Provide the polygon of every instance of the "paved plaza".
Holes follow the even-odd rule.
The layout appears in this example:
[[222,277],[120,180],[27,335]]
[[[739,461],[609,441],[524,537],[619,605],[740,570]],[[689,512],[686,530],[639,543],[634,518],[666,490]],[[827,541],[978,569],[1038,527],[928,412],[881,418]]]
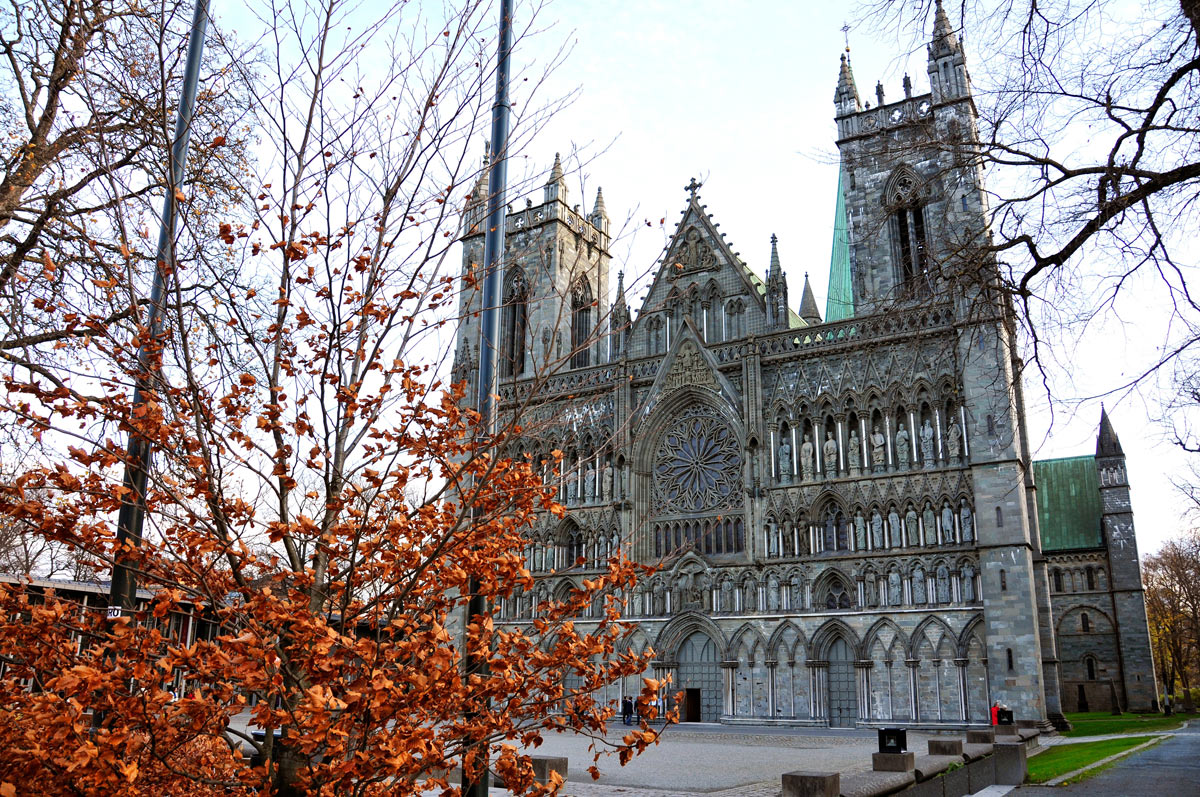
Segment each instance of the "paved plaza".
[[[569,781],[562,793],[574,797],[675,797],[684,795],[707,794],[717,797],[774,797],[780,794],[781,774],[800,769],[850,772],[870,769],[871,753],[877,749],[877,733],[873,730],[834,730],[819,728],[734,727],[712,724],[689,724],[669,727],[659,742],[622,767],[614,757],[602,757],[597,765],[602,777],[592,782],[586,770],[591,761],[590,739],[568,733],[549,737],[537,751],[540,755],[565,756],[569,759]],[[909,746],[924,748],[928,735],[909,733]],[[624,729],[618,724],[609,737],[615,741]]]

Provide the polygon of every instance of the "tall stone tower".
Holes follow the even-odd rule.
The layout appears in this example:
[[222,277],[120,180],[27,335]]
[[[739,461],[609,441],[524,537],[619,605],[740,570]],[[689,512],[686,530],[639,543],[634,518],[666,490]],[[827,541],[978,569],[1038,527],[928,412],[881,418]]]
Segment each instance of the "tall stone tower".
[[1135,710],[1153,710],[1157,705],[1157,692],[1146,613],[1125,458],[1119,439],[1106,413],[1103,409],[1097,442],[1096,464],[1099,480],[1102,513],[1101,526],[1103,542],[1108,551],[1112,604],[1126,707]]
[[[608,358],[609,222],[602,194],[599,190],[590,213],[584,214],[579,205],[569,206],[569,191],[560,158],[557,154],[539,205],[527,198],[523,209],[516,210],[510,203],[506,218],[506,239],[498,361],[501,381],[528,377],[561,367],[583,367],[603,362]],[[480,291],[487,203],[485,175],[481,177],[465,210],[463,245],[463,289],[460,295],[460,324],[453,374],[455,379],[474,379],[473,364],[478,362]]]
[[963,423],[975,498],[990,694],[1028,717],[1045,717],[1059,713],[1057,670],[1045,565],[1040,560],[1034,490],[1010,306],[989,288],[996,265],[977,251],[987,235],[987,207],[981,168],[973,153],[977,118],[963,45],[938,0],[928,52],[929,93],[916,96],[906,75],[901,98],[888,102],[882,84],[876,87],[876,107],[861,102],[848,55],[843,56],[834,100],[842,167],[842,185],[852,297],[845,297],[856,316],[882,312],[948,312],[957,321],[958,400],[942,410]]

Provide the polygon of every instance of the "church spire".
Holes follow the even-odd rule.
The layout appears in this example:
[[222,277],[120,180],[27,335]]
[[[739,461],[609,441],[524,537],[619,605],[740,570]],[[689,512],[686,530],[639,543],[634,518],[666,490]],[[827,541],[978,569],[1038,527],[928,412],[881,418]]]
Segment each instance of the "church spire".
[[849,58],[849,47],[842,55],[838,81],[834,99],[838,117],[856,113],[862,110],[862,106],[856,86]]
[[945,10],[941,0],[936,0],[934,15],[934,25],[930,53],[931,57],[940,57],[962,52],[961,44]]
[[962,44],[940,0],[936,0],[934,14],[934,24],[931,40],[928,46],[928,69],[931,90],[935,104],[954,99],[970,96],[970,80],[966,70],[966,59]]
[[556,153],[554,163],[548,180],[544,187],[545,199],[547,203],[558,200],[565,204],[568,202],[568,192],[560,157],[559,153]]
[[602,188],[598,188],[596,196],[590,216],[589,220],[596,229],[605,234],[609,233],[609,218],[607,214],[602,191]]
[[1106,411],[1102,404],[1099,434],[1098,432],[1096,456],[1100,457],[1119,456],[1124,456],[1122,446]]
[[785,276],[781,266],[777,244],[777,236],[772,233],[770,263],[767,274],[766,287],[766,293],[767,317],[768,325],[774,328],[787,328],[789,319],[788,302],[788,290]]
[[616,292],[616,298],[610,312],[610,325],[612,332],[610,347],[610,360],[614,361],[620,358],[626,352],[631,328],[631,318],[625,296],[623,280],[623,271],[619,271]]
[[808,273],[806,271],[803,293],[800,308],[800,316],[807,324],[812,325],[821,324],[822,320],[809,279]]

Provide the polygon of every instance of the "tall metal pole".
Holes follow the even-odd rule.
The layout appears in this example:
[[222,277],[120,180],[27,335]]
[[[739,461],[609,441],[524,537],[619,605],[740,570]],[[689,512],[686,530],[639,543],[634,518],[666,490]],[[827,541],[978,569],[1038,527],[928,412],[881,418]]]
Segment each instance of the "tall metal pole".
[[[480,435],[490,441],[495,431],[494,396],[498,390],[495,364],[497,347],[500,296],[504,267],[503,260],[505,228],[507,152],[510,106],[508,91],[510,58],[512,46],[512,0],[501,0],[501,8],[495,102],[492,111],[491,151],[488,185],[488,213],[485,232],[484,273],[481,321],[480,360],[475,406],[480,415]],[[476,779],[468,772],[464,764],[461,783],[463,797],[487,797],[490,777],[487,767],[488,757],[486,746],[483,754],[484,766]],[[471,619],[487,613],[487,602],[479,593],[479,579],[472,577],[469,582],[468,622],[464,626],[464,636]],[[473,674],[487,674],[486,656],[468,655],[463,679],[468,679]]]
[[[134,415],[143,406],[150,387],[150,371],[155,368],[156,356],[153,351],[161,345],[163,310],[168,278],[174,269],[174,241],[177,218],[176,194],[183,182],[186,157],[199,78],[205,33],[209,17],[208,10],[209,0],[196,0],[189,39],[184,79],[169,161],[169,175],[156,252],[148,322],[138,350],[138,370],[131,404]],[[118,545],[131,541],[135,546],[141,543],[145,512],[145,494],[148,468],[152,450],[149,442],[132,429],[129,434],[122,503],[118,519]],[[110,592],[108,617],[116,618],[136,607],[136,577],[119,550],[114,563]]]

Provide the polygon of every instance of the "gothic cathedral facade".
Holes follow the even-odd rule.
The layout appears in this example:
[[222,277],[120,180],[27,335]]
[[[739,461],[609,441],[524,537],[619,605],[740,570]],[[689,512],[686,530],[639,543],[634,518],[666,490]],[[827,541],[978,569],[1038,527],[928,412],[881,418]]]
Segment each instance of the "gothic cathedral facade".
[[[863,105],[844,55],[834,100],[841,168],[828,301],[823,319],[806,280],[798,312],[792,309],[775,237],[763,281],[738,257],[690,183],[683,214],[636,316],[628,308],[620,275],[610,304],[609,216],[599,192],[589,213],[572,204],[557,157],[540,204],[508,211],[500,343],[500,413],[519,414],[526,433],[514,451],[544,462],[553,449],[566,453],[556,477],[565,519],[547,515],[531,537],[527,560],[537,587],[496,607],[500,621],[517,625],[618,553],[658,568],[623,599],[633,630],[624,644],[654,650],[654,673],[672,675],[683,720],[851,726],[959,727],[989,722],[989,705],[998,699],[1026,720],[1051,721],[1063,711],[1064,679],[1086,682],[1085,655],[1119,688],[1122,708],[1149,709],[1157,699],[1152,676],[1133,682],[1127,666],[1150,662],[1132,522],[1124,473],[1091,482],[1097,506],[1110,504],[1125,541],[1118,552],[1101,532],[1076,555],[1063,548],[1054,558],[1086,558],[1110,587],[1119,579],[1123,639],[1076,651],[1063,662],[1056,618],[1066,591],[1054,590],[1039,528],[1041,507],[1026,432],[1018,359],[1007,301],[993,290],[992,265],[968,254],[988,233],[981,169],[970,156],[976,118],[963,49],[939,4],[928,54],[929,93],[916,95],[907,76],[901,100]],[[464,289],[453,376],[471,382],[479,349],[478,292]],[[481,182],[465,212],[464,274],[482,262],[485,187]],[[609,700],[637,690],[632,683],[613,685]],[[1114,467],[1110,450],[1092,468]]]

